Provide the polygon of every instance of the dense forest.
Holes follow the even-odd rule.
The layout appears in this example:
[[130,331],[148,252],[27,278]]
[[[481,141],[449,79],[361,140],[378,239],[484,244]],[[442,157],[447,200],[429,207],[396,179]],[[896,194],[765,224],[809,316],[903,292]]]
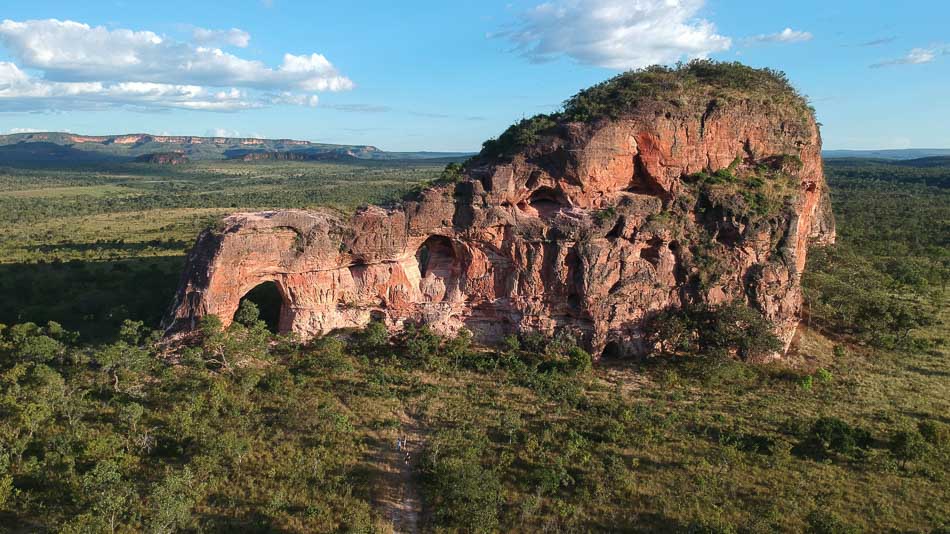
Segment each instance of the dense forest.
[[[361,204],[395,198],[421,183],[438,179],[446,162],[324,163],[188,163],[173,169],[134,165],[79,169],[0,169],[0,269],[0,526],[11,531],[114,532],[245,531],[268,532],[386,532],[394,518],[437,532],[525,531],[818,532],[946,532],[950,521],[950,402],[946,293],[950,269],[950,166],[843,160],[826,164],[838,226],[838,244],[811,252],[804,281],[806,304],[803,326],[786,361],[754,365],[731,359],[712,342],[678,355],[596,362],[568,336],[546,337],[526,332],[495,347],[474,347],[466,335],[447,339],[416,325],[391,338],[379,324],[304,344],[271,333],[262,317],[266,303],[246,300],[230,328],[206,319],[197,346],[171,354],[159,343],[156,329],[177,284],[183,257],[198,230],[228,211],[293,206],[350,210]],[[733,309],[705,310],[700,332],[721,343],[750,343],[757,331],[737,329]]]

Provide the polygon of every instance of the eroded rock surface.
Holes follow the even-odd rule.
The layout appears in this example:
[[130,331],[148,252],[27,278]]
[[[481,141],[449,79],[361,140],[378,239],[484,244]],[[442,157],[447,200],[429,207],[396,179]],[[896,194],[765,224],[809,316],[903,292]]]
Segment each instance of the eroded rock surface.
[[[369,207],[345,219],[331,213],[293,210],[230,215],[216,229],[203,232],[189,256],[176,301],[166,323],[169,333],[193,330],[202,316],[215,313],[227,326],[244,295],[261,282],[275,281],[284,300],[279,328],[307,338],[380,319],[395,330],[407,320],[424,322],[447,334],[467,327],[481,342],[493,342],[508,334],[528,330],[572,332],[598,355],[604,350],[644,353],[642,322],[653,312],[689,302],[721,303],[739,298],[761,310],[787,344],[793,335],[801,304],[800,278],[810,240],[833,242],[834,230],[822,168],[820,134],[812,115],[793,108],[765,108],[743,99],[684,106],[655,101],[617,119],[602,119],[589,123],[563,122],[511,157],[471,162],[458,182],[433,187],[391,208]],[[709,185],[696,175],[723,169],[739,178],[724,185]]]

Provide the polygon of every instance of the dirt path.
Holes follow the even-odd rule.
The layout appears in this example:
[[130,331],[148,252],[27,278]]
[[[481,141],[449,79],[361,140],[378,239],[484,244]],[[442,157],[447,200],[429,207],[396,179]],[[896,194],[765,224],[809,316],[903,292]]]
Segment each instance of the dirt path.
[[[420,532],[422,503],[418,488],[412,472],[422,448],[424,436],[421,432],[417,421],[404,414],[400,418],[402,425],[399,429],[380,432],[378,436],[378,446],[373,456],[373,461],[378,473],[377,485],[375,493],[375,504],[385,518],[392,524],[393,532],[403,534]],[[407,439],[408,449],[397,450],[396,445],[397,437]],[[406,463],[406,450],[410,453],[410,461]]]

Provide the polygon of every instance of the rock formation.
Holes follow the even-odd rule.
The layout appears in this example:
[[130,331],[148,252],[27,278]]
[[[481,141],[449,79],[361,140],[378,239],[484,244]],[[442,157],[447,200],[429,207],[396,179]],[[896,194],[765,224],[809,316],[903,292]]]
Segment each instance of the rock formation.
[[[759,309],[774,324],[776,333],[788,344],[793,336],[801,303],[800,279],[810,239],[831,243],[835,234],[822,169],[820,135],[811,110],[775,73],[744,68],[755,76],[749,87],[726,85],[691,66],[626,74],[575,96],[560,115],[531,118],[509,129],[454,176],[390,207],[367,207],[346,218],[329,212],[295,210],[234,214],[198,237],[166,324],[169,334],[194,330],[202,316],[215,313],[227,326],[246,292],[264,282],[275,281],[283,300],[279,329],[307,338],[381,319],[394,330],[407,320],[423,322],[447,334],[467,327],[479,341],[491,343],[510,333],[571,331],[598,356],[605,349],[634,355],[647,352],[642,329],[645,319],[657,311],[694,302],[714,304],[739,299]],[[763,79],[780,89],[762,92]]]
[[162,165],[177,165],[186,163],[190,160],[183,153],[179,152],[161,152],[157,153],[144,154],[135,158],[135,162]]
[[234,159],[246,162],[267,161],[356,161],[360,158],[351,150],[343,149],[341,150],[332,150],[320,152],[286,151],[254,151],[243,153],[237,152],[228,156],[228,159]]

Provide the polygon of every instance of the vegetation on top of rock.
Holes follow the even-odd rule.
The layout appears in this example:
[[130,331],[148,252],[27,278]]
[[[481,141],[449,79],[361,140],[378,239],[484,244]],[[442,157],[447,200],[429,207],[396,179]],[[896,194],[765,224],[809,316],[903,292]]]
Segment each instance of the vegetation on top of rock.
[[808,103],[790,83],[784,73],[769,68],[757,69],[735,62],[718,62],[710,60],[695,60],[670,67],[655,65],[642,69],[629,71],[581,91],[564,103],[563,119],[571,121],[588,121],[603,117],[616,118],[637,108],[642,102],[667,100],[680,105],[684,97],[698,96],[709,99],[750,99],[790,105],[803,109],[808,109]]
[[446,165],[446,166],[439,176],[433,183],[436,185],[458,183],[462,178],[462,174],[464,167],[463,163],[453,162]]
[[488,159],[511,156],[522,148],[535,144],[543,133],[550,131],[560,122],[588,122],[601,118],[618,118],[633,111],[646,101],[665,101],[681,107],[689,100],[697,97],[703,100],[701,108],[704,112],[709,101],[721,99],[725,101],[747,99],[765,103],[790,106],[809,114],[814,113],[806,99],[791,84],[783,72],[767,68],[758,69],[735,62],[721,62],[705,59],[698,59],[671,67],[656,65],[626,72],[581,91],[563,103],[563,111],[550,114],[540,114],[522,120],[506,129],[498,138],[485,141],[479,156]]
[[[729,167],[712,172],[705,171],[685,177],[685,181],[696,188],[701,200],[705,201],[714,209],[721,209],[724,214],[746,219],[749,222],[773,217],[799,193],[796,180],[784,170],[794,165],[793,156],[787,156],[788,162],[785,158],[774,161],[772,165],[740,166],[741,158],[737,157]],[[799,168],[802,163],[798,160]]]
[[522,148],[537,143],[540,139],[541,134],[554,128],[557,124],[560,118],[559,114],[548,115],[544,114],[539,114],[530,118],[524,119],[508,128],[496,139],[490,139],[484,142],[479,156],[486,158],[493,158],[510,156]]

